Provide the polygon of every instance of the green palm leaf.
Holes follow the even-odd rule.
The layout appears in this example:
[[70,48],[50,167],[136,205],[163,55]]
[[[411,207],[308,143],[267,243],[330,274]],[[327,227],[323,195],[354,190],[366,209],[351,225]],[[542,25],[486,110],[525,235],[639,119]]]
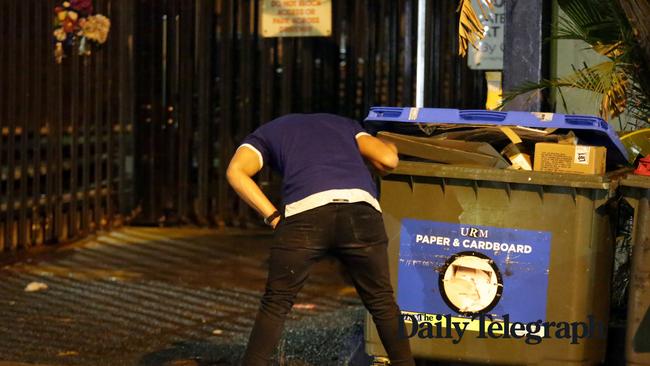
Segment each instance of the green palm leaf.
[[618,0],[558,0],[558,4],[563,12],[555,29],[553,39],[571,39],[584,41],[595,51],[605,56],[610,60],[594,66],[583,65],[579,67],[573,67],[573,73],[567,76],[551,80],[544,80],[538,83],[526,83],[505,95],[504,104],[519,95],[547,89],[556,90],[566,108],[562,88],[574,88],[592,92],[600,97],[599,114],[606,119],[617,117],[624,111],[644,123],[650,123],[650,75],[648,66],[644,60],[646,52],[639,42],[622,7]]
[[552,89],[559,89],[563,87],[574,88],[591,92],[602,96],[600,104],[600,115],[607,119],[616,117],[624,111],[627,101],[628,88],[629,84],[625,71],[615,62],[611,61],[607,61],[591,67],[585,64],[582,68],[574,68],[574,72],[567,76],[551,80],[544,80],[538,83],[526,83],[505,95],[504,104],[508,102],[517,96],[528,93],[535,90]]

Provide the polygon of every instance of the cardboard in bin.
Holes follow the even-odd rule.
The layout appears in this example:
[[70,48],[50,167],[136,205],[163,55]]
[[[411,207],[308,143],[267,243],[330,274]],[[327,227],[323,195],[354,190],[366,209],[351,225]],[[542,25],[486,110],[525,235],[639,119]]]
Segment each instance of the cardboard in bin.
[[472,166],[477,166],[501,168],[506,168],[510,165],[489,143],[437,139],[426,137],[420,137],[398,134],[387,132],[379,132],[377,136],[396,145],[400,154],[424,159],[436,162],[442,163]]
[[538,143],[535,145],[534,162],[534,170],[537,171],[601,175],[605,173],[606,155],[606,148],[602,147],[592,146],[551,143]]
[[607,147],[607,167],[614,169],[621,165],[628,165],[628,153],[612,126],[599,117],[584,115],[567,115],[555,113],[535,113],[519,111],[508,111],[466,110],[435,108],[381,107],[372,107],[363,123],[370,132],[385,131],[414,135],[422,135],[424,130],[430,127],[443,124],[454,124],[460,126],[516,126],[546,130],[554,129],[556,133],[565,134],[569,131],[573,131],[578,139],[587,145]]

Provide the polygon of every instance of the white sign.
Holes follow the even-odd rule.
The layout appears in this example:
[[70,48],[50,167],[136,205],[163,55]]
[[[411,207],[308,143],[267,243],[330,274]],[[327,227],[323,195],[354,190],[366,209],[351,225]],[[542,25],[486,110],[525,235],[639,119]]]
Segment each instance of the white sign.
[[332,32],[332,5],[331,0],[264,0],[261,11],[260,24],[263,37],[294,37],[317,36],[330,36]]
[[[478,50],[469,44],[468,57],[468,67],[475,70],[503,70],[503,58],[505,18],[506,7],[505,0],[492,0],[493,9],[488,11],[489,8],[484,0],[472,0],[472,5],[481,22],[484,24],[484,39],[477,43]],[[484,15],[477,1],[481,1],[486,14]]]

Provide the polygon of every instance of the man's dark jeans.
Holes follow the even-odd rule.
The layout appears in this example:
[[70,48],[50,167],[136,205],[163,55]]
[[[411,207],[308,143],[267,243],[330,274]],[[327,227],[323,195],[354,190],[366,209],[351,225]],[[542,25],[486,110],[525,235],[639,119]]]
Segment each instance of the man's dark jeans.
[[364,304],[372,316],[383,344],[393,365],[414,365],[408,340],[399,334],[402,318],[393,296],[393,291],[390,283],[387,256],[387,239],[381,214],[366,203],[337,203],[318,207],[281,220],[275,232],[275,239],[271,249],[267,285],[243,361],[243,366],[267,365],[280,339],[286,317],[293,305],[295,297],[309,276],[310,267],[320,259],[329,254],[339,258],[347,270]]

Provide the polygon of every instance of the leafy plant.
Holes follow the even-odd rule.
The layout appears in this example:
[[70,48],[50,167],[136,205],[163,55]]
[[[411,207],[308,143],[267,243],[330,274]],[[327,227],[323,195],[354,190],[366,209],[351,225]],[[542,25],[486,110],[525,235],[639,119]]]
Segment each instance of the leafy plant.
[[[642,47],[642,34],[632,25],[620,3],[633,2],[637,0],[558,0],[558,4],[565,14],[560,18],[552,39],[561,39],[582,40],[592,49],[608,59],[598,65],[587,65],[573,66],[573,73],[564,77],[547,80],[536,83],[526,83],[507,94],[504,103],[519,95],[543,89],[555,89],[566,106],[561,87],[567,87],[590,91],[601,96],[599,112],[602,117],[609,120],[618,116],[625,111],[631,116],[645,124],[650,123],[650,76],[645,54],[649,52]],[[645,7],[649,14],[638,14],[640,19],[648,19],[650,15],[650,7]]]

